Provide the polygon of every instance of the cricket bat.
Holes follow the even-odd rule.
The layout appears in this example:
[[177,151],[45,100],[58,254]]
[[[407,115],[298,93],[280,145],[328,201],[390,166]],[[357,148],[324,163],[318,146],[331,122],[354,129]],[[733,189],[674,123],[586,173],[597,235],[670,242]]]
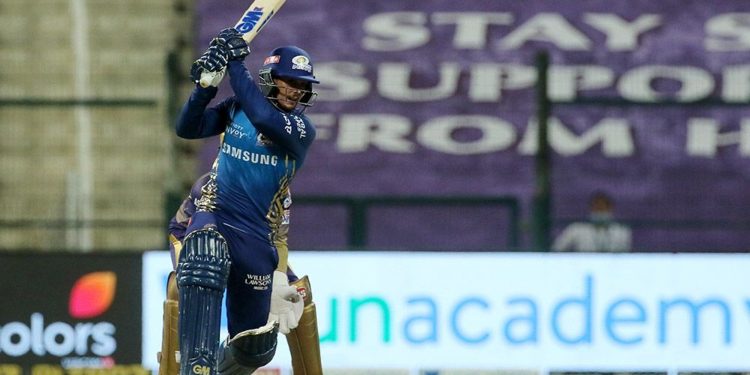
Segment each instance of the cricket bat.
[[[255,0],[247,9],[234,27],[238,31],[243,34],[243,39],[249,44],[258,34],[275,13],[279,10],[286,0]],[[224,70],[217,72],[202,72],[200,80],[200,85],[205,88],[211,85],[218,77],[219,82],[224,74]]]

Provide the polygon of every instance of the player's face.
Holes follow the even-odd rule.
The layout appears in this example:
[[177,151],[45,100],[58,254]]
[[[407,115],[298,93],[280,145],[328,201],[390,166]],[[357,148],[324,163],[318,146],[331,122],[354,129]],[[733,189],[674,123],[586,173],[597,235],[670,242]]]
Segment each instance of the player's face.
[[301,80],[285,78],[274,78],[274,82],[278,88],[277,101],[280,108],[286,111],[290,111],[294,109],[303,95],[309,83]]

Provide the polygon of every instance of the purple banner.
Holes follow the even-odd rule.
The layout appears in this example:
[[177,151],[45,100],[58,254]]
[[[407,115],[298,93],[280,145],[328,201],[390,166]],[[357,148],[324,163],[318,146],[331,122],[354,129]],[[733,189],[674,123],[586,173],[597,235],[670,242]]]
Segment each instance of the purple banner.
[[[524,215],[528,215],[534,184],[534,156],[537,150],[534,56],[542,49],[550,52],[549,96],[555,103],[597,98],[624,99],[641,102],[721,100],[735,105],[669,106],[554,106],[549,120],[553,158],[553,212],[557,231],[567,220],[586,217],[588,195],[597,189],[609,192],[617,202],[617,217],[633,224],[636,251],[746,251],[750,236],[748,220],[750,169],[750,108],[738,104],[750,102],[750,3],[744,0],[703,1],[665,0],[632,0],[627,2],[530,0],[526,1],[450,1],[408,2],[392,0],[343,2],[334,0],[288,1],[254,41],[247,66],[257,71],[264,56],[277,45],[299,45],[311,53],[320,84],[318,103],[307,112],[317,125],[319,137],[292,188],[296,195],[343,195],[516,196],[521,202]],[[250,3],[246,1],[198,1],[198,50],[222,28],[232,25]],[[488,227],[456,224],[473,229],[460,235],[440,228],[441,215],[412,216],[401,224],[408,239],[411,228],[437,228],[424,237],[441,245],[479,247],[487,245],[470,241],[482,237]],[[342,235],[322,234],[314,224],[316,213],[299,210],[292,217],[299,247]],[[215,144],[206,147],[204,170],[215,155]],[[372,242],[391,245],[390,240]]]

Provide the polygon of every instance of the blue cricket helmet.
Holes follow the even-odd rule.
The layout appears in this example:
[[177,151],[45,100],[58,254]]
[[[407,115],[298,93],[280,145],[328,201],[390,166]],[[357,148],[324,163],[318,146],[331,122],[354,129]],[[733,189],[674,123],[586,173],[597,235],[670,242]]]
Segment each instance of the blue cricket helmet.
[[273,78],[287,78],[301,80],[308,83],[307,91],[300,100],[299,103],[304,106],[311,106],[313,100],[317,94],[312,90],[312,84],[320,84],[314,75],[313,65],[309,54],[304,50],[296,46],[290,46],[277,47],[265,59],[262,67],[259,72],[259,85],[264,95],[269,99],[273,100],[275,99],[277,87],[273,82]]
[[304,50],[295,46],[285,46],[274,49],[264,62],[263,69],[270,69],[273,77],[277,77],[298,79],[317,84],[320,82],[315,78],[313,72],[313,66],[309,54]]

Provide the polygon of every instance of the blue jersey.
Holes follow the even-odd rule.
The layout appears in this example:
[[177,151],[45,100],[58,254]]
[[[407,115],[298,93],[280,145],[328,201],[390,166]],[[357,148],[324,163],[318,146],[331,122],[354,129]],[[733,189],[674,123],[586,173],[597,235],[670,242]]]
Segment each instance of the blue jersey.
[[210,179],[197,205],[198,210],[211,211],[226,225],[235,229],[273,241],[272,235],[282,223],[284,211],[284,202],[289,185],[295,174],[301,167],[308,149],[315,137],[315,128],[306,116],[282,111],[270,103],[252,81],[251,76],[241,62],[231,61],[228,66],[230,81],[235,95],[206,110],[207,103],[216,95],[216,88],[196,88],[181,114],[177,126],[177,134],[185,138],[202,138],[225,133]]
[[[195,203],[196,209],[185,231],[189,233],[209,228],[218,232],[227,245],[231,261],[226,281],[226,304],[227,324],[230,337],[247,330],[260,327],[267,323],[270,312],[273,274],[279,267],[284,268],[285,248],[275,246],[278,240],[275,236],[284,219],[284,207],[290,182],[303,163],[308,149],[315,136],[315,128],[303,114],[287,113],[274,106],[254,83],[241,61],[230,61],[227,65],[230,82],[235,95],[212,107],[206,108],[217,92],[216,88],[195,88],[178,119],[176,131],[182,138],[204,138],[225,133],[218,154],[207,183],[201,187],[201,197]],[[192,240],[180,254],[180,263],[192,268],[187,255],[201,254],[201,244]],[[189,311],[199,311],[203,306],[192,307],[189,303],[182,305]],[[187,295],[180,290],[180,299]]]
[[[210,179],[210,174],[206,173],[198,178],[192,186],[189,194],[183,201],[173,217],[169,221],[169,235],[170,253],[173,266],[176,269],[180,251],[182,250],[182,242],[186,234],[187,229],[196,210],[196,203],[202,196],[203,187],[207,185]],[[274,240],[274,244],[278,251],[288,252],[288,246],[287,242],[290,219],[292,199],[290,191],[286,190],[283,202],[283,211],[280,226],[272,233]],[[287,267],[287,275],[290,283],[299,279],[291,268]]]

